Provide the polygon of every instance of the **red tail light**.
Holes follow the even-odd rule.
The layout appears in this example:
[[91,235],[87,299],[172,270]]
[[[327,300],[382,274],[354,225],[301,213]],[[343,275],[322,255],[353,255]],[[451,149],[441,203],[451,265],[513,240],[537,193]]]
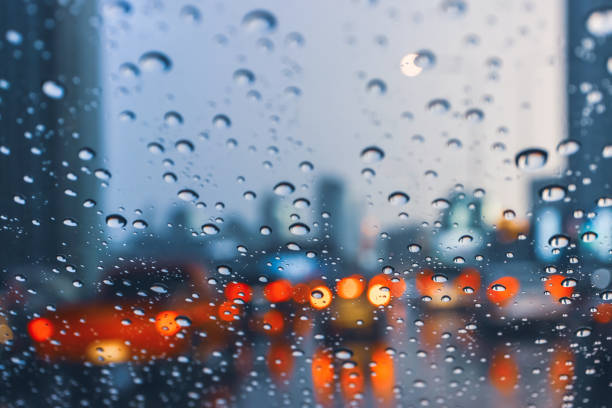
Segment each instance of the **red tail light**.
[[53,334],[54,330],[53,325],[50,320],[43,318],[35,318],[28,323],[27,329],[30,336],[33,340],[38,342],[42,342],[50,339]]

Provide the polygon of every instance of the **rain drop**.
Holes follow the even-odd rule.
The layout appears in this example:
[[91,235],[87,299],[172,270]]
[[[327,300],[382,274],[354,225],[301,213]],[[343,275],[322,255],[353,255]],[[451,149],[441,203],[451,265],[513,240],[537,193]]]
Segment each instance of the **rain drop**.
[[50,98],[55,99],[61,99],[64,95],[64,89],[61,85],[54,81],[48,80],[43,83],[41,88],[44,94]]
[[256,32],[261,34],[273,32],[277,26],[277,20],[275,16],[270,12],[266,10],[261,9],[257,9],[249,12],[243,17],[242,24],[248,31],[252,32]]
[[306,225],[302,223],[294,223],[289,227],[289,231],[294,235],[305,235],[309,233],[310,232],[310,228]]
[[172,63],[169,57],[162,53],[157,51],[149,51],[141,56],[139,60],[140,67],[143,71],[152,72],[165,72],[169,71],[172,67]]
[[106,217],[106,223],[109,227],[114,228],[121,228],[125,227],[127,223],[126,219],[122,216],[117,214],[113,214]]
[[283,196],[289,195],[295,191],[295,188],[291,183],[287,182],[280,182],[275,186],[273,190],[276,195]]
[[409,202],[410,199],[408,195],[402,192],[394,192],[389,195],[388,198],[389,203],[390,203],[395,206],[400,206],[404,205]]
[[219,228],[213,224],[207,223],[209,224],[204,224],[202,227],[202,232],[207,235],[217,235],[215,234],[219,233]]
[[546,163],[548,158],[548,154],[545,150],[536,148],[524,150],[518,153],[515,158],[515,163],[518,169],[527,171],[531,171],[539,169],[543,167]]
[[374,146],[370,146],[362,150],[360,155],[361,159],[364,163],[368,164],[380,161],[385,157],[384,151],[378,147]]

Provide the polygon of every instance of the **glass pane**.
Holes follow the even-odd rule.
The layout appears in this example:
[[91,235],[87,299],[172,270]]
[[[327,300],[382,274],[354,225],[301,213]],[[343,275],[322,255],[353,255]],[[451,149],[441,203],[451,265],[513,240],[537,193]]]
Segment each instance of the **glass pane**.
[[612,5],[611,1],[379,0],[225,2],[141,0],[43,0],[4,3],[0,15],[0,151],[2,259],[0,265],[0,406],[143,406],[458,407],[474,405],[504,407],[609,407],[612,368],[609,352],[612,318],[612,117],[608,112],[612,91]]

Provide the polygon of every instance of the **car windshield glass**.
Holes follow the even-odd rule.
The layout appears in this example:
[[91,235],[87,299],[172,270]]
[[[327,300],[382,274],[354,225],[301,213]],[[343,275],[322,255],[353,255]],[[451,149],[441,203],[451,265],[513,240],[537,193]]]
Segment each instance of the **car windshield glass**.
[[241,407],[392,408],[441,407],[612,408],[612,8],[612,0],[2,0],[0,10],[0,407],[174,407],[201,408]]

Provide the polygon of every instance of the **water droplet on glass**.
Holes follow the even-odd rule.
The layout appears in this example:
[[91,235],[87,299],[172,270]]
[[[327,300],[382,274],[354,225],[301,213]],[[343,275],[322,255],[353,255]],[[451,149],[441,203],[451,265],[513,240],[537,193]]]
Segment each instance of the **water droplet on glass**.
[[454,150],[458,150],[462,148],[462,143],[459,139],[453,138],[449,140],[448,140],[446,144],[447,146],[448,147]]
[[476,123],[481,122],[484,118],[484,113],[479,109],[474,108],[467,110],[465,114],[465,117],[468,121]]
[[299,164],[299,167],[302,172],[311,172],[314,168],[314,167],[311,162],[305,161],[304,161]]
[[289,230],[292,234],[297,235],[305,235],[309,233],[310,232],[310,228],[306,225],[302,223],[293,223],[289,228]]
[[566,236],[562,234],[558,234],[553,236],[549,239],[549,245],[554,248],[561,248],[565,247],[569,244],[570,240],[569,237]]
[[383,150],[376,146],[369,146],[362,150],[360,156],[362,161],[367,164],[377,162],[382,160],[386,156]]
[[536,148],[532,148],[521,151],[517,154],[515,158],[515,163],[518,169],[527,171],[531,171],[539,169],[543,167],[546,163],[548,158],[548,154],[545,150]]
[[324,295],[322,291],[320,290],[313,290],[311,293],[311,297],[313,297],[315,299],[322,299]]
[[23,37],[21,33],[15,30],[11,29],[10,29],[6,31],[5,36],[6,39],[10,44],[15,45],[19,45],[23,42]]
[[219,114],[214,117],[212,121],[214,126],[217,128],[229,128],[231,125],[231,121],[229,117],[223,114]]
[[442,114],[448,112],[450,109],[450,104],[447,100],[443,99],[434,99],[428,103],[427,108],[430,112],[438,114]]
[[119,74],[125,78],[135,78],[139,76],[140,75],[140,71],[137,66],[131,63],[123,63],[119,68]]
[[576,333],[575,333],[577,337],[581,337],[582,338],[590,336],[592,331],[590,330],[592,329],[584,327],[577,330]]
[[343,360],[347,360],[353,357],[353,352],[349,349],[339,349],[334,352],[334,356],[338,359]]
[[301,33],[296,32],[292,32],[287,35],[285,39],[285,43],[287,47],[294,48],[300,48],[304,46],[306,41],[304,37]]
[[181,200],[186,201],[192,202],[198,200],[199,196],[195,191],[188,189],[181,189],[177,194],[177,195]]
[[516,218],[516,214],[513,210],[509,209],[503,212],[503,215],[506,220],[512,220]]
[[217,268],[217,272],[221,275],[225,276],[229,276],[231,273],[231,268],[225,265],[219,265]]
[[169,57],[162,53],[157,51],[150,51],[140,56],[139,63],[142,71],[151,72],[165,72],[169,71],[172,67],[172,62]]
[[133,220],[132,226],[136,229],[146,229],[148,226],[147,222],[143,220],[135,220],[134,222]]
[[243,198],[250,201],[251,200],[255,200],[256,198],[257,197],[255,192],[251,191],[247,191],[243,193]]
[[43,83],[41,88],[44,94],[50,98],[55,99],[61,99],[64,95],[64,90],[63,86],[52,80],[48,80]]
[[396,206],[400,206],[404,205],[409,202],[410,199],[408,195],[402,192],[393,192],[388,196],[388,200],[391,204]]
[[111,174],[108,170],[104,169],[96,169],[94,172],[95,177],[101,180],[107,181],[108,180],[111,178]]
[[189,153],[194,151],[194,147],[193,143],[187,140],[180,140],[175,143],[175,148],[181,153],[185,153],[183,154]]
[[182,7],[180,12],[180,16],[184,21],[195,24],[200,23],[202,16],[200,10],[196,7],[192,5],[186,5]]
[[366,89],[369,93],[377,95],[383,95],[385,94],[387,90],[387,86],[385,82],[380,79],[374,78],[376,79],[372,79],[366,84]]
[[86,161],[93,159],[95,157],[95,153],[92,149],[88,148],[81,148],[83,149],[79,150],[78,155],[79,159]]
[[270,12],[266,10],[261,9],[257,9],[251,11],[244,16],[242,20],[242,24],[248,31],[252,32],[256,32],[261,34],[273,32],[277,26],[277,20],[275,16]]
[[462,244],[468,244],[472,242],[473,241],[473,237],[470,235],[466,235],[468,234],[461,236],[458,240],[459,243]]
[[412,253],[417,253],[421,251],[421,246],[415,243],[408,245],[407,249]]
[[152,142],[147,145],[147,148],[150,153],[156,154],[160,154],[164,152],[165,151],[164,147],[160,144],[156,142]]
[[434,67],[436,63],[436,57],[432,51],[425,49],[421,49],[416,54],[416,58],[414,62],[416,66],[424,70],[428,70]]
[[304,198],[299,198],[295,200],[294,200],[293,204],[295,208],[302,209],[310,207],[310,201]]
[[164,173],[162,177],[165,182],[168,183],[173,183],[177,181],[177,177],[174,173],[170,172],[166,172],[168,173]]
[[83,201],[83,207],[87,208],[91,208],[95,206],[96,204],[96,202],[95,201],[90,199],[85,199],[87,200]]
[[126,219],[122,216],[117,214],[113,214],[106,217],[106,223],[109,227],[114,228],[121,228],[125,227],[127,223]]
[[557,152],[563,156],[567,156],[572,155],[576,153],[580,150],[581,145],[578,141],[570,139],[568,139],[561,142],[557,145]]
[[467,10],[467,3],[463,0],[444,0],[441,6],[444,13],[452,17],[459,17],[465,14]]
[[432,281],[439,283],[443,283],[448,281],[448,277],[442,274],[434,274],[431,279],[432,279]]
[[540,196],[543,201],[552,202],[558,201],[564,199],[566,195],[567,191],[564,187],[557,185],[550,185],[545,187],[540,190]]
[[219,233],[219,228],[213,224],[207,223],[209,224],[204,224],[202,227],[202,232],[207,235],[217,235],[215,234]]
[[365,168],[361,171],[361,175],[367,180],[371,180],[375,177],[376,173],[373,169],[369,168]]
[[252,71],[245,69],[239,69],[234,72],[233,77],[234,81],[239,85],[247,85],[251,84],[255,82],[255,76],[252,72]]
[[599,9],[592,12],[588,17],[586,21],[586,27],[589,32],[593,35],[597,37],[604,37],[612,34],[612,8],[608,8],[604,9]]
[[23,205],[27,204],[26,203],[26,199],[24,195],[19,194],[13,196],[13,201],[18,204]]
[[562,287],[576,287],[577,285],[577,280],[572,278],[565,278],[561,283]]
[[491,288],[493,291],[500,292],[506,291],[506,287],[504,285],[498,284],[494,284]]
[[166,294],[168,293],[168,289],[166,285],[159,283],[157,283],[150,286],[150,290],[158,294]]
[[292,251],[300,251],[301,249],[301,248],[297,243],[293,242],[290,242],[286,244],[287,249],[291,250]]
[[295,187],[290,183],[286,182],[280,182],[273,189],[274,193],[280,196],[285,196],[290,194],[294,192],[295,191]]
[[588,243],[592,242],[596,240],[598,236],[597,233],[596,233],[592,231],[588,231],[584,233],[581,236],[582,241]]
[[437,209],[446,209],[450,207],[450,202],[447,200],[443,198],[438,198],[431,203],[434,208]]
[[169,111],[171,112],[167,112],[164,116],[164,120],[167,126],[175,126],[179,125],[183,123],[183,117],[179,113],[174,111]]

